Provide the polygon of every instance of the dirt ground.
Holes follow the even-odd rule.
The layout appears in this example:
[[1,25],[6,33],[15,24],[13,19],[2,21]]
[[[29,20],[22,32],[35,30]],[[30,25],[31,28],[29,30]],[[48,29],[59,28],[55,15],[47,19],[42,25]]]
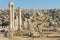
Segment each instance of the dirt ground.
[[30,38],[18,37],[10,37],[8,38],[4,37],[0,37],[0,40],[60,40],[60,38]]

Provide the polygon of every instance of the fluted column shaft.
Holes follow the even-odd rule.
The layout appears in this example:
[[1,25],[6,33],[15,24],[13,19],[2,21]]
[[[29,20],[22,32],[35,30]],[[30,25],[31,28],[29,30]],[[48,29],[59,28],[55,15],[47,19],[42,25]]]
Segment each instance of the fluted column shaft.
[[18,30],[22,29],[21,28],[21,21],[22,23],[21,18],[21,9],[22,8],[18,7]]
[[11,1],[11,3],[9,3],[9,10],[10,16],[9,14],[10,18],[10,29],[13,30],[14,30],[14,5]]

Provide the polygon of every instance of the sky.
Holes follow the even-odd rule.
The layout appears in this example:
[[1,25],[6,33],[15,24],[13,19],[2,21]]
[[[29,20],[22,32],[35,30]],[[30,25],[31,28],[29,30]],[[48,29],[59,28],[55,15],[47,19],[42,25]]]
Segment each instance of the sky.
[[3,8],[8,8],[9,6],[8,7],[9,2],[13,2],[14,4],[15,9],[16,8],[20,6],[22,8],[30,8],[41,9],[52,8],[52,9],[57,8],[59,8],[60,10],[60,0],[0,0],[0,9]]

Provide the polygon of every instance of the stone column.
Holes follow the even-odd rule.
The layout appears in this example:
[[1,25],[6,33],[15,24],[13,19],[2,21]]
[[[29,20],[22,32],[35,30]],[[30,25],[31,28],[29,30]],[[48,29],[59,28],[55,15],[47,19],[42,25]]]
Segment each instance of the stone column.
[[[15,25],[14,26],[15,26],[15,30],[17,30],[18,29],[18,16],[16,12],[16,19],[14,21],[16,21],[14,22]],[[17,11],[16,11],[17,12]]]
[[19,30],[23,29],[21,27],[21,9],[22,8],[18,7],[18,30]]
[[11,2],[9,4],[9,12],[10,16],[9,14],[10,18],[10,29],[13,30],[14,30],[14,4],[15,3]]

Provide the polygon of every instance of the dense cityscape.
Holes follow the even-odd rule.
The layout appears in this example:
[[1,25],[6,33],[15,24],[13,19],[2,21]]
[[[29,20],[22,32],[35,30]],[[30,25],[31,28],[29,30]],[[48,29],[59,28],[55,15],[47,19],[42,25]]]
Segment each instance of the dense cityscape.
[[[22,14],[21,17],[22,17],[22,27],[24,30],[29,30],[27,29],[29,27],[35,30],[34,31],[38,31],[38,28],[37,27],[41,28],[41,29],[39,29],[40,31],[41,29],[45,29],[46,28],[46,29],[49,29],[50,28],[50,29],[55,29],[56,28],[56,32],[58,30],[58,28],[60,28],[60,10],[59,9],[44,9],[44,10],[40,10],[40,9],[22,9],[21,13]],[[7,26],[8,27],[9,26],[9,10],[7,9],[0,10],[0,25],[5,26],[6,27]],[[14,10],[15,11],[14,14],[15,15],[14,18],[15,18],[15,21],[17,21],[18,20],[18,17],[17,17],[18,16],[17,13],[19,13],[17,12],[17,9]],[[7,24],[3,24],[3,23],[6,23],[7,22]],[[18,26],[18,24],[16,24]],[[17,22],[16,22],[17,23]],[[2,24],[3,24],[3,25]],[[37,29],[37,30],[36,30]],[[55,30],[54,30],[55,31]]]

